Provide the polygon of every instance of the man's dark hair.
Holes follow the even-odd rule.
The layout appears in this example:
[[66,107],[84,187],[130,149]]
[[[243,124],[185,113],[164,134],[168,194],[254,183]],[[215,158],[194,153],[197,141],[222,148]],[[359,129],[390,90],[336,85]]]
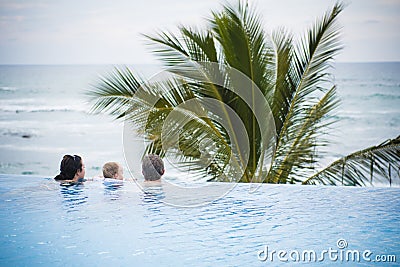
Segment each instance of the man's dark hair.
[[144,176],[145,180],[152,181],[154,181],[159,180],[164,173],[164,164],[162,160],[158,155],[154,154],[149,154],[145,156],[144,155],[142,162],[142,172]]

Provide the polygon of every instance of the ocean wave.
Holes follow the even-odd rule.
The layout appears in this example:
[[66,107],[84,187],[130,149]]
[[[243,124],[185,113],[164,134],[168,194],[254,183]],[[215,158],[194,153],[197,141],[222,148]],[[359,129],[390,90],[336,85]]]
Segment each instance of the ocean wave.
[[20,152],[27,153],[64,153],[64,152],[69,150],[71,148],[67,147],[46,146],[35,145],[34,142],[32,145],[28,146],[22,146],[18,144],[0,144],[0,149],[4,151],[5,150],[11,151],[12,153],[16,152],[16,153]]
[[0,108],[0,112],[9,113],[35,113],[54,112],[81,112],[88,113],[87,109],[82,107],[66,106],[17,106],[11,105],[9,106],[3,106]]
[[390,99],[400,99],[400,95],[388,94],[378,93],[374,93],[376,94],[372,94],[365,97],[366,98],[373,98]]
[[373,108],[366,110],[351,110],[349,109],[345,110],[341,110],[337,115],[337,116],[342,117],[349,117],[356,118],[363,117],[367,117],[376,118],[373,116],[378,115],[384,115],[397,116],[398,113],[399,115],[399,110],[395,109],[389,110],[382,110],[372,109]]
[[65,102],[61,102],[60,99],[38,98],[14,98],[10,99],[0,99],[0,112],[9,113],[23,113],[46,112],[83,112],[87,113],[89,109],[85,103],[81,101],[77,102],[73,99],[65,99]]
[[7,92],[11,92],[16,91],[17,88],[16,87],[6,86],[0,86],[0,92],[2,91]]
[[38,132],[34,130],[17,130],[5,129],[2,131],[0,131],[1,134],[5,136],[19,137],[24,138],[30,138],[38,136]]
[[382,83],[384,82],[376,83],[368,83],[362,82],[358,83],[353,81],[352,86],[360,87],[377,88],[396,88],[400,87],[400,84],[396,82],[391,83],[393,82]]

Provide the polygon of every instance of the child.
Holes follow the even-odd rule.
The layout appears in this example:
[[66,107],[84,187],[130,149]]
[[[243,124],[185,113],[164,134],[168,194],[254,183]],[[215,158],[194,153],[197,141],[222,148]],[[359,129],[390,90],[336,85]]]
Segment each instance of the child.
[[111,186],[122,185],[124,177],[123,176],[123,167],[119,164],[116,162],[108,162],[104,164],[103,169],[103,173],[104,179],[103,183],[107,186]]

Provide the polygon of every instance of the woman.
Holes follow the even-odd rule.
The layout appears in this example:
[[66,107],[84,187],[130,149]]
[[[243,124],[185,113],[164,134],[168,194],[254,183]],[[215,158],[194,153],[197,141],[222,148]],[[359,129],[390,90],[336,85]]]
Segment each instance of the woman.
[[81,183],[84,181],[85,171],[85,165],[84,165],[81,157],[77,155],[72,156],[70,155],[65,155],[62,160],[60,166],[60,174],[53,178],[57,181],[61,182],[62,185],[66,185],[77,184]]

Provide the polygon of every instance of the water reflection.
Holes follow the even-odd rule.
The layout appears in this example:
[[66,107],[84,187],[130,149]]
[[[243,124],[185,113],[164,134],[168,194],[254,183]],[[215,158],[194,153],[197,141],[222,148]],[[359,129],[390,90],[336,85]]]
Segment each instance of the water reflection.
[[87,194],[84,189],[84,185],[80,184],[76,185],[66,186],[60,186],[60,192],[63,198],[63,203],[66,208],[67,208],[67,212],[79,211],[78,207],[86,203],[88,198]]
[[161,203],[164,198],[165,198],[165,194],[163,188],[161,184],[157,184],[155,185],[144,185],[142,191],[141,198],[144,203]]
[[[123,188],[123,182],[121,181],[117,183],[115,182],[109,182],[105,179],[103,183],[104,187],[104,195],[110,200],[116,200],[120,199],[121,195],[121,188]],[[115,180],[114,178],[113,180]]]

